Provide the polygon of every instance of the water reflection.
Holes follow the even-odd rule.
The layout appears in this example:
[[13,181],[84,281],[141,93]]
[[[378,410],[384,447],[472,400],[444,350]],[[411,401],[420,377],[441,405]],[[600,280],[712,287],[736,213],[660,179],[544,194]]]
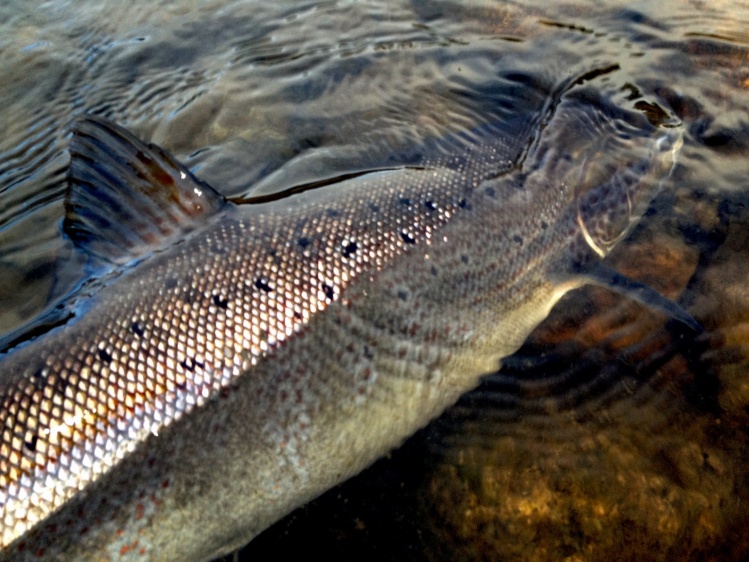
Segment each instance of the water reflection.
[[645,91],[676,112],[686,125],[685,147],[671,187],[660,195],[635,232],[609,259],[610,265],[677,301],[702,323],[707,333],[696,340],[660,315],[598,287],[569,294],[505,368],[385,461],[267,531],[241,554],[249,560],[322,552],[332,559],[475,560],[744,559],[749,552],[746,473],[749,385],[747,381],[749,300],[747,285],[747,155],[749,151],[747,33],[749,10],[724,3],[568,5],[469,3],[257,4],[249,2],[147,3],[132,9],[105,2],[94,10],[77,2],[60,2],[45,11],[12,1],[0,8],[6,31],[0,47],[3,72],[0,153],[0,332],[7,332],[52,306],[86,277],[85,262],[59,234],[67,159],[65,134],[70,120],[84,112],[102,113],[173,151],[205,180],[232,196],[273,192],[291,185],[415,158],[414,147],[504,116],[496,105],[503,93],[497,77],[513,69],[554,83],[592,68],[618,64],[618,71],[594,84],[621,98]]

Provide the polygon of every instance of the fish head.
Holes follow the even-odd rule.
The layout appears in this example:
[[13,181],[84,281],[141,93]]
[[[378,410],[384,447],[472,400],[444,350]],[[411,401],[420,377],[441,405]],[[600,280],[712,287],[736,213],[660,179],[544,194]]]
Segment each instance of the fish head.
[[683,129],[678,118],[664,110],[652,111],[654,104],[639,101],[629,108],[591,89],[583,88],[569,93],[560,103],[555,117],[535,151],[531,165],[531,176],[538,170],[540,181],[550,184],[562,192],[564,212],[560,213],[562,229],[569,234],[571,256],[564,255],[575,271],[593,260],[605,257],[618,242],[622,240],[645,213],[652,201],[672,175],[683,141]]
[[600,257],[604,257],[617,243],[628,234],[634,224],[643,216],[651,202],[671,175],[683,142],[682,128],[672,120],[662,124],[644,124],[645,116],[633,111],[628,119],[620,118],[611,121],[614,128],[613,134],[604,136],[602,145],[591,145],[592,150],[581,159],[575,193],[578,204],[576,220],[587,246]]

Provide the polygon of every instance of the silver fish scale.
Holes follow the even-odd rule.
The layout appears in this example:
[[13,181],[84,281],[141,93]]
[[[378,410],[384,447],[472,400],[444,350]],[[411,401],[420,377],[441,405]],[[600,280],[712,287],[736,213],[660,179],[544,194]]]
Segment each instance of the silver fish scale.
[[[378,174],[354,190],[333,189],[324,197],[300,197],[299,210],[278,204],[226,213],[221,220],[191,239],[122,276],[96,296],[73,339],[65,328],[50,334],[41,356],[33,345],[18,351],[3,364],[3,377],[15,383],[4,387],[0,420],[3,433],[0,449],[0,505],[2,509],[2,545],[7,545],[132,451],[139,443],[202,403],[303,329],[310,319],[340,297],[349,283],[364,272],[380,270],[397,255],[423,244],[429,244],[441,226],[458,210],[466,186],[465,175],[442,168],[437,171],[416,171]],[[352,215],[352,207],[365,212]]]

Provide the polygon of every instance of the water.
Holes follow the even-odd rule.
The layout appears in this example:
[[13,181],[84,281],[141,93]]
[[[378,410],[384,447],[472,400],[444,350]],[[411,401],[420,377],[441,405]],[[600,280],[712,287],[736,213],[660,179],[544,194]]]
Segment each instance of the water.
[[653,203],[645,219],[607,262],[682,304],[707,330],[697,341],[662,316],[598,287],[570,293],[504,369],[386,460],[266,531],[240,555],[249,559],[283,558],[323,551],[332,560],[471,560],[745,559],[749,553],[747,534],[749,383],[747,375],[749,300],[747,281],[749,121],[746,110],[749,85],[749,3],[566,4],[355,2],[300,3],[202,2],[122,4],[55,1],[48,3],[6,2],[0,8],[0,100],[0,120],[5,133],[0,141],[0,333],[8,333],[53,306],[87,277],[86,261],[61,234],[68,122],[84,112],[101,114],[172,151],[203,179],[231,198],[271,193],[296,184],[416,159],[420,146],[501,119],[502,76],[520,72],[531,82],[557,83],[587,74],[589,84],[620,100],[642,93],[648,101],[675,112],[685,122],[685,144],[673,181]]

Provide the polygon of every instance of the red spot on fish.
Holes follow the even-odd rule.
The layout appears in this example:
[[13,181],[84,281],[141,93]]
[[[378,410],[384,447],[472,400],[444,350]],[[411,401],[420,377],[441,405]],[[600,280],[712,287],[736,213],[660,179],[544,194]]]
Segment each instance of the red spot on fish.
[[168,479],[164,479],[161,484],[161,487],[164,489],[168,487],[169,485],[169,481]]
[[138,503],[136,506],[136,520],[139,520],[143,518],[145,509],[142,503]]
[[124,556],[130,552],[130,551],[134,551],[139,546],[139,542],[137,539],[135,540],[129,544],[123,545],[120,549],[120,556]]

